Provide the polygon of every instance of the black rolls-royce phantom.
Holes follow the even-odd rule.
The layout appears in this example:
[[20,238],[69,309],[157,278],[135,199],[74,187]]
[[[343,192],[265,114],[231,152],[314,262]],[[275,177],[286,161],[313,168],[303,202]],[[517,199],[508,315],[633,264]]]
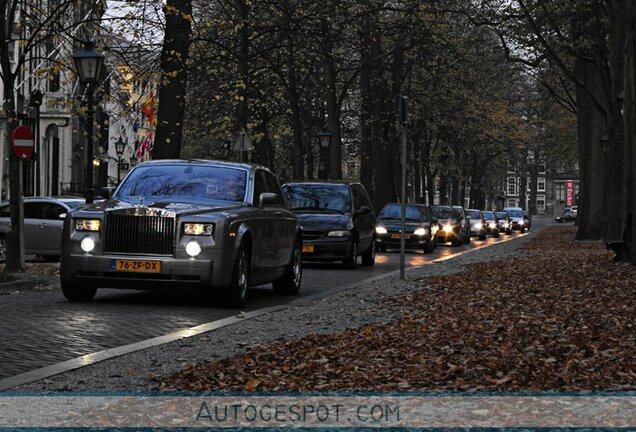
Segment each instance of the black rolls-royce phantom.
[[110,199],[81,207],[68,213],[64,226],[61,256],[61,284],[63,293],[69,301],[91,301],[99,287],[112,288],[143,289],[169,288],[180,289],[197,288],[215,296],[221,296],[234,306],[243,306],[247,299],[248,287],[272,282],[275,290],[280,293],[295,294],[299,291],[302,277],[302,235],[296,216],[286,209],[284,198],[277,180],[268,169],[255,165],[198,160],[158,160],[140,164],[129,173]]

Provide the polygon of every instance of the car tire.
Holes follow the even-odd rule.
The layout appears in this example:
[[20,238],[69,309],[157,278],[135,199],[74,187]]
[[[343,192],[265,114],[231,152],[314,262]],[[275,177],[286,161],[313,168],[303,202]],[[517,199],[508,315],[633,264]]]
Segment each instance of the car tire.
[[461,239],[454,237],[451,241],[451,246],[455,247],[460,246],[461,246],[462,242]]
[[242,243],[238,250],[230,284],[225,295],[225,302],[228,306],[237,308],[242,307],[246,304],[248,295],[250,264],[248,249],[244,243]]
[[73,282],[62,280],[61,283],[61,288],[64,296],[68,301],[72,302],[85,303],[92,302],[95,296],[98,287],[82,287]]
[[493,237],[496,238],[500,236],[500,234],[497,230],[497,232],[493,233]]
[[374,240],[371,245],[366,252],[361,255],[361,259],[363,267],[364,266],[374,266],[375,264],[375,255],[376,249]]
[[480,231],[479,237],[478,237],[480,241],[486,240],[487,235],[486,234],[486,233],[482,231],[481,233]]
[[425,253],[432,253],[435,247],[434,245],[434,241],[432,239],[430,240],[429,240],[424,244],[423,251]]
[[354,270],[355,269],[357,265],[358,245],[358,241],[359,240],[355,239],[352,243],[350,254],[347,258],[342,261],[343,267],[350,270]]
[[292,255],[290,263],[285,269],[284,273],[280,278],[273,282],[273,288],[276,293],[286,295],[297,295],[300,289],[302,281],[302,244],[299,238],[295,243],[292,251]]
[[519,229],[521,230],[519,230],[521,234],[525,233],[526,230],[523,226],[522,228]]
[[511,235],[512,234],[512,230],[510,229],[508,229],[504,232],[508,235]]

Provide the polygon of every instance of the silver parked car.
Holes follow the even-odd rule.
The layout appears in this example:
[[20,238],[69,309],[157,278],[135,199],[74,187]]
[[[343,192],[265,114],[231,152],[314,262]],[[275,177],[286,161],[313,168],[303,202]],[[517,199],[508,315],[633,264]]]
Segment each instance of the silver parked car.
[[[26,255],[39,255],[48,260],[58,260],[60,255],[63,223],[67,213],[74,208],[86,202],[83,198],[69,197],[25,197],[24,202],[24,242]],[[9,202],[1,202],[0,207],[0,262],[4,262],[6,257],[6,235],[11,229]]]
[[278,181],[268,169],[256,165],[198,160],[156,160],[138,165],[128,174],[111,198],[71,211],[65,220],[62,245],[61,272],[61,285],[64,296],[70,301],[91,301],[98,288],[152,289],[171,288],[179,290],[196,289],[215,298],[221,297],[235,307],[246,303],[249,286],[272,283],[275,291],[286,294],[298,294],[302,277],[302,233],[296,216],[287,209]]

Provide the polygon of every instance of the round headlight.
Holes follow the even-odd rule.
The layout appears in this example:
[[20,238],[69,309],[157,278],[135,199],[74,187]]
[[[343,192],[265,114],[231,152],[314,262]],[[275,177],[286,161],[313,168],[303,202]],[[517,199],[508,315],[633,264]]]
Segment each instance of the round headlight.
[[83,251],[87,253],[90,253],[95,247],[95,243],[93,239],[89,237],[87,237],[81,240],[80,246]]
[[453,228],[452,225],[445,225],[443,228],[444,231],[448,233],[448,232],[452,232]]
[[187,254],[192,257],[194,258],[195,257],[201,253],[202,249],[198,242],[194,241],[191,241],[186,244],[186,248],[185,249]]
[[483,224],[479,222],[475,224],[475,228],[478,230],[481,230],[483,228]]
[[421,236],[425,235],[427,234],[427,230],[424,228],[418,228],[414,231],[414,235]]
[[376,228],[375,229],[377,234],[387,234],[387,232],[388,232],[386,228],[382,226],[376,226]]

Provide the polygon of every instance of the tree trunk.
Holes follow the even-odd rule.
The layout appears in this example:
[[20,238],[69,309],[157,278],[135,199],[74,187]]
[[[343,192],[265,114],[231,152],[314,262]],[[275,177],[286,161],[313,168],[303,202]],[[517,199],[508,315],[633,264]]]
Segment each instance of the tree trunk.
[[159,88],[159,101],[157,119],[157,125],[153,155],[153,159],[166,159],[179,158],[181,152],[185,106],[188,68],[187,63],[191,38],[192,0],[167,0],[164,10],[166,21],[166,28],[160,60],[161,78]]
[[636,5],[632,2],[626,2],[626,42],[624,72],[624,125],[625,145],[626,203],[627,220],[628,224],[625,239],[628,244],[631,264],[636,265],[636,244],[634,240],[636,236],[636,223],[635,219],[636,207],[636,109]]
[[[605,230],[603,225],[604,219],[604,197],[606,192],[604,186],[603,161],[603,151],[601,142],[604,126],[603,116],[594,103],[585,88],[581,85],[577,85],[576,91],[577,107],[577,123],[579,156],[580,196],[578,215],[577,221],[578,227],[576,238],[580,240],[597,240],[601,239]],[[600,78],[598,71],[593,63],[579,59],[575,62],[578,79],[594,94],[600,94]]]
[[372,36],[373,29],[369,13],[363,15],[363,24],[361,27],[361,53],[360,57],[361,67],[359,82],[360,90],[360,128],[361,150],[361,167],[360,172],[361,182],[365,187],[371,196],[375,196],[375,186],[373,182],[374,167],[373,134],[373,125],[372,108],[373,104],[372,81],[372,71],[371,60],[374,47]]

